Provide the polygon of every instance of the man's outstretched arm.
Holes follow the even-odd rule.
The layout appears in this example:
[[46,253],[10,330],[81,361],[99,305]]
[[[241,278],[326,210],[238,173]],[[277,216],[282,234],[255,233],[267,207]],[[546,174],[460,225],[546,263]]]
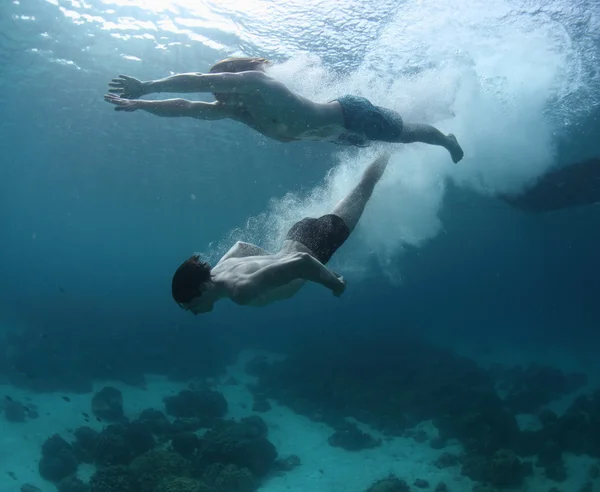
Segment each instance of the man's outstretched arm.
[[136,99],[145,95],[162,92],[179,93],[211,92],[216,93],[236,93],[245,94],[260,90],[270,78],[262,72],[256,71],[247,71],[249,72],[204,74],[200,73],[183,73],[151,81],[142,81],[130,76],[121,75],[111,81],[109,92],[130,99]]
[[125,99],[113,94],[108,94],[103,98],[108,102],[115,105],[115,110],[130,112],[138,110],[142,110],[159,116],[168,117],[191,117],[206,120],[214,120],[223,119],[228,117],[228,111],[224,106],[218,103],[211,103],[191,101],[183,99],[173,99],[154,101]]
[[307,253],[297,253],[292,256],[276,262],[250,275],[241,284],[234,286],[232,299],[239,304],[246,304],[262,294],[287,284],[295,280],[306,280],[321,284],[332,291],[337,296],[341,295],[346,287],[343,278],[338,277],[319,261]]

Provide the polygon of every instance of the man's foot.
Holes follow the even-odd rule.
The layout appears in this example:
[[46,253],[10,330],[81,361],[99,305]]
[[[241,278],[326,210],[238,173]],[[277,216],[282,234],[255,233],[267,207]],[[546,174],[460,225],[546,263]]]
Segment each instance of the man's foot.
[[447,149],[450,153],[452,159],[454,163],[458,163],[463,157],[464,153],[458,142],[456,138],[452,133],[447,135],[448,140],[448,144]]

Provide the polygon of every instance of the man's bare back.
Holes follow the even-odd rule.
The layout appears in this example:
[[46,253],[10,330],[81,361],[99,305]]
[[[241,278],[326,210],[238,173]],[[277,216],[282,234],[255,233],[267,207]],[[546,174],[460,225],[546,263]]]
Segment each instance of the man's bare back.
[[[300,253],[305,254],[311,254],[310,250],[297,241],[285,241],[280,251],[274,254],[270,254],[258,247],[248,243],[238,242],[223,256],[211,271],[215,282],[234,287],[230,291],[233,296],[237,286],[244,282],[255,273],[268,267],[291,261]],[[302,279],[296,279],[279,287],[259,293],[245,304],[251,306],[262,307],[277,301],[288,299],[297,293],[307,281]]]
[[286,86],[261,72],[255,72],[251,76],[260,80],[260,88],[250,94],[236,94],[231,96],[226,103],[216,103],[225,105],[225,111],[229,112],[231,118],[247,125],[265,136],[281,142],[287,142],[305,140],[320,140],[335,139],[344,132],[344,124],[342,110],[338,102],[317,103],[310,100],[289,90]]
[[[143,110],[159,116],[170,117],[190,117],[207,120],[232,119],[247,125],[263,135],[281,142],[308,140],[323,140],[346,145],[366,146],[371,141],[404,143],[421,142],[444,147],[449,151],[454,162],[460,161],[464,153],[453,134],[445,135],[430,125],[405,123],[396,111],[372,105],[366,98],[354,96],[344,96],[330,102],[322,103],[315,102],[293,92],[282,83],[269,76],[260,69],[238,71],[235,66],[246,68],[247,64],[241,63],[236,66],[236,59],[231,59],[228,71],[207,74],[197,73],[179,74],[153,81],[143,82],[133,77],[122,75],[112,81],[104,100],[115,105],[116,111],[128,111]],[[219,97],[216,102],[189,101],[185,99],[172,99],[157,101],[141,100],[141,96],[160,92],[188,93],[193,92],[211,92]],[[243,62],[249,59],[238,59]]]

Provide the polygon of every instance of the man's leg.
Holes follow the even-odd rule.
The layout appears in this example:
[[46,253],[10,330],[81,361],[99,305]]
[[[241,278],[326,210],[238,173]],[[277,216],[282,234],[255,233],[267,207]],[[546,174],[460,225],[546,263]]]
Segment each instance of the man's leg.
[[404,124],[400,140],[401,143],[410,143],[419,142],[428,144],[441,146],[447,149],[450,153],[454,163],[459,162],[463,157],[464,153],[457,141],[456,137],[452,134],[445,135],[433,126],[426,124]]
[[363,213],[365,207],[372,194],[375,186],[381,178],[388,164],[390,157],[390,153],[384,153],[369,165],[364,172],[359,184],[336,205],[332,213],[342,218],[352,233]]

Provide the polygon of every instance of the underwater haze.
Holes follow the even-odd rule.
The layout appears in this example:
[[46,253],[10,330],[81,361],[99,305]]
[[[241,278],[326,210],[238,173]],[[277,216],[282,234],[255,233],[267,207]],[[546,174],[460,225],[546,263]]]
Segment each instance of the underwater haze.
[[[253,348],[277,351],[298,347],[319,352],[357,336],[378,353],[396,337],[406,337],[469,356],[479,363],[526,363],[533,360],[565,370],[586,371],[590,380],[599,381],[600,206],[594,205],[535,215],[520,211],[498,199],[499,194],[521,192],[553,168],[600,156],[600,8],[596,1],[530,1],[250,0],[4,0],[0,6],[0,218],[0,329],[6,339],[0,367],[3,382],[36,391],[79,391],[80,372],[93,380],[129,379],[119,372],[185,375],[180,378],[218,374],[223,360],[233,361],[238,351]],[[258,310],[223,301],[209,314],[195,317],[179,308],[171,296],[171,279],[176,268],[195,251],[214,264],[236,240],[245,240],[274,252],[294,221],[326,212],[354,186],[376,149],[348,148],[321,142],[278,143],[236,122],[157,117],[143,112],[119,113],[102,100],[111,79],[122,73],[145,81],[183,72],[203,72],[227,56],[261,56],[274,62],[268,73],[304,96],[323,103],[345,94],[357,94],[400,113],[405,121],[426,122],[458,137],[466,156],[454,165],[443,148],[418,144],[385,146],[392,152],[391,163],[350,240],[335,254],[330,266],[347,280],[346,292],[338,299],[320,285],[308,285],[293,299]],[[188,94],[183,97],[210,102],[212,94]]]
[[[598,154],[598,138],[598,10],[594,3],[466,2],[444,7],[435,2],[245,2],[125,1],[15,1],[2,3],[1,85],[2,213],[2,314],[7,325],[69,323],[99,330],[106,323],[128,326],[193,325],[200,331],[206,322],[245,323],[250,331],[275,322],[283,331],[322,315],[337,326],[374,319],[393,330],[433,330],[461,337],[501,338],[513,330],[523,336],[591,337],[598,322],[598,210],[593,208],[530,218],[489,198],[497,191],[518,191],[553,166]],[[169,289],[173,270],[194,251],[207,253],[213,262],[236,238],[248,239],[272,250],[291,223],[308,213],[322,213],[352,186],[371,154],[320,143],[283,144],[268,140],[238,123],[156,118],[152,115],[115,113],[102,99],[110,79],[123,72],[144,80],[187,71],[206,71],[215,61],[230,55],[263,56],[281,64],[272,74],[307,96],[323,102],[343,93],[356,93],[399,111],[407,121],[425,121],[457,135],[465,151],[465,160],[454,166],[443,149],[418,144],[394,146],[390,170],[367,208],[359,229],[333,260],[348,280],[348,292],[339,300],[311,285],[294,301],[259,312],[221,305],[208,319],[190,319],[173,304]]]

